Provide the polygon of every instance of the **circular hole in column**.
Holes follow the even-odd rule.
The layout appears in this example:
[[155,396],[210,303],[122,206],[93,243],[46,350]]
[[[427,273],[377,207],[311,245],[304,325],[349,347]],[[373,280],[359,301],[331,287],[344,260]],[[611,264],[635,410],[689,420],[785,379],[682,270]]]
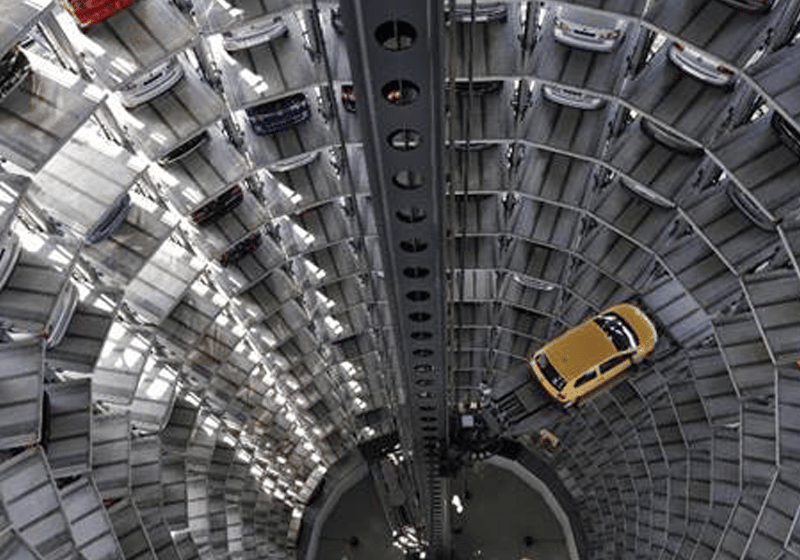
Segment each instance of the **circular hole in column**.
[[425,416],[421,417],[421,419],[423,422],[432,423],[437,421],[437,418],[434,416]]
[[419,147],[421,143],[421,135],[418,131],[411,129],[403,128],[395,131],[390,134],[387,139],[390,146],[399,151],[408,151],[413,150]]
[[418,98],[420,91],[417,85],[407,80],[392,80],[383,86],[382,90],[382,94],[385,100],[395,105],[407,105],[412,103]]
[[418,405],[418,410],[422,412],[431,412],[436,410],[436,406],[426,405],[420,405],[419,407]]
[[410,170],[401,170],[393,176],[392,180],[396,186],[402,189],[411,190],[421,187],[423,183],[423,178],[421,174]]
[[438,428],[434,426],[424,426],[423,425],[422,430],[428,432],[433,432],[437,431]]
[[395,52],[405,50],[411,47],[415,42],[417,35],[416,29],[410,24],[404,21],[396,20],[392,20],[383,23],[376,28],[375,35],[377,41],[387,50]]
[[411,321],[418,322],[425,322],[430,320],[432,316],[430,313],[424,312],[411,312],[408,316]]
[[430,273],[430,269],[423,267],[406,267],[403,271],[403,273],[406,277],[414,279],[419,279],[427,277]]
[[417,238],[412,238],[400,242],[400,248],[404,251],[410,253],[418,253],[423,251],[427,249],[427,243]]
[[406,296],[410,301],[417,302],[421,302],[429,300],[431,296],[430,292],[426,290],[414,290],[407,293]]
[[422,364],[417,364],[413,366],[413,369],[415,373],[427,373],[431,372],[435,369],[434,368],[432,364],[424,363],[420,363]]
[[417,393],[417,397],[421,399],[430,399],[434,398],[434,394],[430,392],[426,391],[421,391]]
[[410,334],[410,337],[414,340],[426,340],[431,339],[433,335],[430,331],[415,331]]
[[401,222],[409,224],[419,223],[423,221],[427,218],[426,212],[420,208],[414,207],[409,208],[404,208],[397,211],[396,216]]
[[424,348],[420,349],[417,349],[413,351],[412,352],[413,355],[417,357],[428,357],[432,355],[433,355],[434,351],[430,349]]
[[431,379],[426,379],[422,378],[424,379],[417,379],[415,382],[418,386],[423,387],[429,387],[433,385],[434,381]]

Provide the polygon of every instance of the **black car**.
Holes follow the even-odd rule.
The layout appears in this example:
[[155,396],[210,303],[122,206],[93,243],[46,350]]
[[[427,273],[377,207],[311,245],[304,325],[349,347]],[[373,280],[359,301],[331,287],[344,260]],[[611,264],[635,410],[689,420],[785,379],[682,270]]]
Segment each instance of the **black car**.
[[226,267],[240,260],[248,254],[256,250],[261,245],[261,235],[259,232],[255,232],[235,244],[221,255],[219,260],[221,267]]
[[796,128],[778,112],[774,110],[771,120],[771,124],[781,141],[793,152],[800,158],[800,131]]
[[204,144],[210,140],[210,134],[205,129],[202,132],[179,145],[158,160],[159,165],[168,165],[177,161],[187,156]]
[[310,119],[311,115],[310,103],[305,95],[300,92],[283,98],[268,102],[246,110],[247,116],[254,132],[258,135],[268,135],[285,131]]
[[203,226],[213,222],[214,220],[236,208],[243,201],[243,193],[240,185],[235,185],[204,205],[192,212],[191,218],[197,226]]
[[30,75],[31,67],[29,62],[25,54],[17,48],[13,48],[0,59],[0,103],[9,95]]

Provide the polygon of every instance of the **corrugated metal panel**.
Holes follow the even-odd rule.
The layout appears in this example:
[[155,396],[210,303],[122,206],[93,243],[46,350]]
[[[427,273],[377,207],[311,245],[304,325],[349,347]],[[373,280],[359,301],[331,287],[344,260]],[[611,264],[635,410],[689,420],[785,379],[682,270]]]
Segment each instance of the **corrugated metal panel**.
[[131,423],[146,430],[162,430],[167,422],[176,394],[176,373],[172,368],[163,364],[150,360],[145,367],[134,397],[133,401],[129,407]]
[[13,526],[27,542],[32,545],[44,560],[72,559],[76,551],[66,516],[62,508],[57,489],[42,449],[38,446],[27,450],[0,464],[0,496]]
[[45,385],[48,411],[46,415],[45,437],[43,443],[54,477],[76,476],[89,471],[91,467],[91,424],[92,418],[91,383],[90,379],[83,379]]
[[182,457],[178,457],[167,455],[162,458],[160,483],[163,491],[162,517],[172,527],[186,528],[188,523],[187,512],[187,499],[185,461]]
[[178,451],[185,451],[196,422],[199,409],[188,402],[179,398],[174,404],[168,421],[166,426],[161,432],[162,440],[166,447],[174,448]]
[[130,493],[130,425],[128,413],[121,414],[95,415],[92,422],[93,439],[92,444],[92,475],[99,490],[104,499],[125,497]]
[[143,525],[139,511],[130,500],[126,499],[113,505],[108,511],[115,533],[118,538],[126,560],[157,560],[149,537]]
[[44,371],[43,362],[44,342],[41,338],[17,343],[4,344],[0,346],[0,448],[10,448],[34,444],[40,440],[42,417],[42,390]]
[[113,316],[109,313],[79,302],[64,337],[56,347],[48,350],[46,358],[49,365],[75,371],[88,372],[92,370],[100,357],[103,346],[113,321]]
[[41,560],[42,557],[14,530],[0,531],[0,560]]
[[6,285],[0,293],[0,316],[8,322],[14,331],[37,333],[42,331],[55,306],[57,297],[69,280],[65,274],[54,269],[52,264],[36,254],[23,250],[15,267]]
[[160,516],[154,515],[152,516],[143,516],[143,522],[158,560],[181,560],[179,554],[172,537],[169,528]]
[[140,334],[133,331],[126,325],[120,322],[116,322],[111,327],[99,360],[92,374],[93,384],[93,394],[96,399],[124,405],[131,404],[144,367],[151,350],[152,343]]
[[73,533],[78,549],[86,560],[122,560],[124,556],[99,493],[91,479],[83,477],[61,489],[61,499]]
[[137,507],[143,516],[159,515],[163,499],[161,480],[161,469],[160,460],[161,454],[160,441],[157,435],[145,437],[134,438],[131,443],[131,477],[132,497]]

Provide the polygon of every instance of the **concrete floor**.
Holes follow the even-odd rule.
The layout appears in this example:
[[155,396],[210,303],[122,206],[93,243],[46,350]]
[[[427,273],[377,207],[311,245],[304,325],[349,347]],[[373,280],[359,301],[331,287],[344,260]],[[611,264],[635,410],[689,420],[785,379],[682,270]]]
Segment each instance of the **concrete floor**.
[[[568,560],[569,556],[561,527],[542,497],[511,472],[492,465],[480,464],[459,474],[452,484],[453,492],[466,502],[464,512],[458,516],[453,508],[453,541],[454,560]],[[363,479],[346,493],[327,520],[322,531],[316,560],[403,560],[403,555],[390,544],[390,532],[385,522],[371,479]],[[358,542],[354,547],[351,537],[357,537]]]

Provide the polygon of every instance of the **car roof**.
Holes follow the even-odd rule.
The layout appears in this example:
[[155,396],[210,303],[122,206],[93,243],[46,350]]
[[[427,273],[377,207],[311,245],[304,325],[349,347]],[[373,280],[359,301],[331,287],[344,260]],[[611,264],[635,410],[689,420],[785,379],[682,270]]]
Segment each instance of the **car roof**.
[[546,345],[541,351],[546,353],[549,361],[562,376],[568,382],[600,364],[607,359],[619,353],[611,341],[594,321],[592,317],[576,327],[569,330]]

